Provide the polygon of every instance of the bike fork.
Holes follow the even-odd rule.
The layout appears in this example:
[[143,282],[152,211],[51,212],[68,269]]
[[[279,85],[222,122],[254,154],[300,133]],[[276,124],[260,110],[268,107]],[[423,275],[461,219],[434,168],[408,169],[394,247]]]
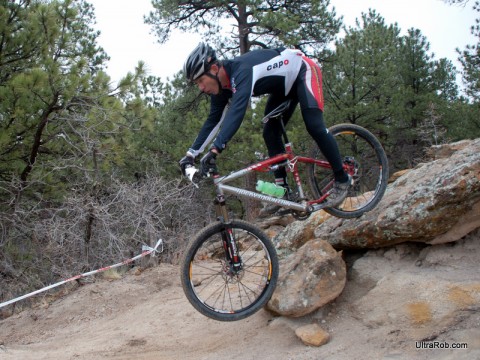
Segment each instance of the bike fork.
[[241,258],[238,252],[238,248],[236,240],[234,236],[225,203],[225,199],[223,195],[217,195],[217,196],[214,202],[216,211],[217,218],[223,225],[223,229],[221,233],[222,237],[223,245],[225,252],[225,256],[230,266],[232,272],[236,273],[242,269],[242,263]]

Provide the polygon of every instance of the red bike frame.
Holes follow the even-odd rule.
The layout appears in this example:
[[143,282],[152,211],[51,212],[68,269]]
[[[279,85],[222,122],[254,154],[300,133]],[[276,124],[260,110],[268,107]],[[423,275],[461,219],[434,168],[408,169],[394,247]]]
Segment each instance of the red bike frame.
[[[321,204],[329,195],[329,191],[326,191],[320,198],[299,203],[251,191],[241,188],[227,185],[227,183],[253,172],[268,172],[276,170],[280,166],[286,167],[287,171],[292,173],[298,190],[299,199],[305,198],[305,196],[301,182],[298,167],[298,163],[313,164],[317,166],[330,169],[331,165],[326,160],[318,160],[308,157],[296,156],[293,152],[291,144],[285,144],[286,153],[277,155],[268,159],[259,162],[225,176],[214,176],[214,181],[217,191],[217,198],[221,204],[224,197],[224,193],[228,193],[248,198],[275,204],[296,211],[309,213],[324,208]],[[333,185],[333,179],[326,189],[329,190]]]

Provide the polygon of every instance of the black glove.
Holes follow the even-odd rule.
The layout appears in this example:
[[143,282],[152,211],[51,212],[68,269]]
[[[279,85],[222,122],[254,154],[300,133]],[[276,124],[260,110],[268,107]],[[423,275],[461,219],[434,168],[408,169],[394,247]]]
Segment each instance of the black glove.
[[216,159],[217,155],[217,154],[210,150],[207,154],[203,156],[200,162],[201,162],[201,172],[202,176],[208,176],[209,172],[217,173]]
[[179,165],[181,169],[183,175],[186,176],[185,170],[187,166],[194,166],[194,162],[195,158],[189,155],[185,155],[179,162]]

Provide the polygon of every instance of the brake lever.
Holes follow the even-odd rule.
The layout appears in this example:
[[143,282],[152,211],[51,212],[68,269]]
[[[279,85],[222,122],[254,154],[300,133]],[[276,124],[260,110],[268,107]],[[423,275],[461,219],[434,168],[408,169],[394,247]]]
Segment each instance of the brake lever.
[[194,186],[198,189],[199,187],[197,183],[196,183],[194,179],[199,177],[195,175],[200,172],[199,171],[195,166],[191,165],[185,168],[185,174],[186,176]]

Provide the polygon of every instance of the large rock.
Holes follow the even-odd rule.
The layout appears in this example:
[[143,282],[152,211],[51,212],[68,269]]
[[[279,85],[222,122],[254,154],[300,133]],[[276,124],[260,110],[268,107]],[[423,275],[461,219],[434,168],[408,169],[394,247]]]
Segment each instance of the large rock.
[[322,210],[309,215],[311,216],[303,221],[295,221],[289,224],[280,232],[274,238],[275,245],[279,254],[282,255],[287,255],[295,251],[309,241],[314,238],[315,229],[327,219],[332,216]]
[[480,138],[432,148],[429,154],[435,158],[431,162],[422,164],[400,176],[396,181],[389,185],[385,196],[376,208],[356,219],[348,219],[330,218],[315,229],[315,237],[325,239],[337,249],[358,248],[374,248],[392,245],[409,241],[422,242],[434,244],[458,240],[480,226]]
[[286,316],[297,317],[308,314],[335,299],[343,290],[346,280],[346,266],[341,256],[331,245],[321,239],[315,239],[309,241],[295,252],[284,259],[280,261],[280,274],[276,289],[266,307],[275,313]]

